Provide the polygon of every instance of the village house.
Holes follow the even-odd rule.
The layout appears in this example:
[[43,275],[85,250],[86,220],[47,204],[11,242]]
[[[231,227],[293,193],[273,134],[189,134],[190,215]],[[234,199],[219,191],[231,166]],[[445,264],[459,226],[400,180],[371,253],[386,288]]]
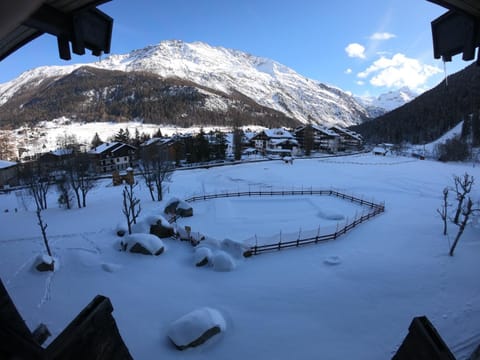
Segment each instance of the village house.
[[251,146],[255,148],[261,155],[272,155],[289,156],[297,154],[299,145],[298,142],[290,132],[281,128],[277,128],[273,129],[266,129],[255,135],[251,139]]
[[12,186],[18,185],[18,164],[15,162],[0,160],[0,189],[6,189]]
[[62,168],[65,163],[73,154],[73,149],[58,149],[53,151],[41,154],[42,155],[38,156],[37,162],[42,173],[50,174],[55,172]]
[[144,157],[157,157],[163,160],[170,161],[176,161],[180,160],[182,155],[179,152],[179,147],[176,140],[172,138],[163,138],[155,137],[148,140],[141,144],[138,150],[138,156],[140,159]]
[[88,153],[92,160],[93,169],[98,173],[110,173],[116,171],[123,171],[130,167],[133,167],[136,159],[136,148],[130,145],[118,142],[108,142],[102,144],[91,150]]
[[[329,129],[325,127],[318,125],[311,125],[312,131],[313,142],[311,150],[316,151],[323,151],[331,153],[337,153],[339,146],[340,135]],[[308,125],[302,125],[304,126],[297,127],[294,132],[296,138],[300,146],[305,150],[305,130]]]
[[336,133],[340,136],[339,141],[339,151],[350,150],[358,150],[362,149],[363,145],[363,139],[361,135],[355,132],[341,127],[337,125],[334,126],[329,129]]

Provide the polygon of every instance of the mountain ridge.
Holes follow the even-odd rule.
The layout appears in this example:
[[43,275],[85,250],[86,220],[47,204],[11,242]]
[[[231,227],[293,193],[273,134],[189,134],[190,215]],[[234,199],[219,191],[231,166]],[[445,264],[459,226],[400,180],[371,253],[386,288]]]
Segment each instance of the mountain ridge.
[[[0,121],[13,122],[13,116],[18,117],[22,111],[17,111],[10,103],[14,103],[22,110],[38,100],[34,93],[44,91],[49,86],[56,87],[60,78],[67,78],[80,68],[88,67],[108,71],[125,72],[125,77],[150,75],[159,77],[161,82],[185,82],[204,96],[204,103],[218,105],[216,110],[204,109],[213,116],[231,116],[228,112],[233,100],[235,112],[242,111],[243,107],[251,108],[254,101],[262,112],[270,112],[281,121],[274,126],[312,122],[316,124],[350,126],[368,120],[371,114],[349,94],[338,88],[304,77],[288,67],[270,59],[259,57],[237,50],[211,46],[202,42],[188,43],[177,40],[169,40],[124,54],[110,56],[101,61],[92,63],[38,68],[25,72],[16,79],[0,85]],[[69,113],[61,113],[59,108],[50,119],[61,116],[84,116],[82,109],[86,107],[91,108],[93,101],[114,101],[105,98],[104,94],[112,89],[101,89],[101,84],[90,89],[83,88],[83,93],[92,93],[83,104],[78,99],[76,108]],[[116,120],[134,115],[149,120],[146,116],[137,110],[143,108],[136,103],[137,111],[112,112],[105,114]],[[173,122],[185,114],[178,112],[162,120]],[[124,92],[130,92],[133,97],[137,96],[134,89],[123,89]],[[20,103],[12,98],[23,95],[24,102]],[[68,90],[76,94],[76,85],[72,84]],[[35,110],[48,117],[48,112],[40,111],[38,106]],[[95,106],[111,109],[107,103]],[[35,116],[30,116],[26,122],[35,122]],[[257,117],[250,114],[252,121],[258,124]],[[206,118],[191,119],[191,124]],[[198,110],[202,109],[198,104],[191,104]],[[32,96],[30,100],[26,99],[27,92]],[[195,116],[191,110],[186,116]],[[244,106],[237,101],[249,103]],[[56,93],[50,96],[63,96]]]

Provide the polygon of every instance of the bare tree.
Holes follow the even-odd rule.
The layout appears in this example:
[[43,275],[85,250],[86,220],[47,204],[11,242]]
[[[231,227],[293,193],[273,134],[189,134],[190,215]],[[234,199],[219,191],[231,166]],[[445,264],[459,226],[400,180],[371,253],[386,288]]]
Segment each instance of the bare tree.
[[458,224],[459,229],[454,241],[450,249],[449,255],[452,256],[454,255],[454,251],[457,245],[460,238],[464,231],[469,219],[473,212],[478,210],[473,209],[473,203],[470,197],[468,197],[467,200],[466,205],[462,207],[461,213],[462,217],[462,221]]
[[61,207],[65,207],[67,209],[71,209],[72,205],[73,196],[71,186],[67,179],[66,175],[62,176],[56,180],[57,189],[59,193],[59,197],[58,201]]
[[68,134],[65,132],[61,135],[57,136],[56,141],[56,145],[58,149],[76,151],[77,153],[80,149],[81,144],[80,143],[77,138],[75,134]]
[[0,131],[0,160],[11,160],[15,159],[16,155],[15,148],[12,142],[12,136],[9,135],[7,131]]
[[122,211],[125,216],[127,220],[128,230],[129,234],[133,233],[131,229],[132,224],[136,224],[136,220],[139,215],[141,211],[140,199],[136,198],[134,192],[134,188],[139,184],[138,183],[126,185],[123,190],[123,204]]
[[47,209],[47,196],[50,186],[48,174],[44,171],[42,169],[37,162],[32,162],[34,163],[25,164],[20,168],[19,173],[20,182],[27,188],[30,196],[32,196],[35,202],[36,208],[42,210]]
[[467,195],[471,191],[474,181],[474,177],[469,175],[470,174],[466,173],[462,176],[454,176],[456,198],[458,202],[456,211],[454,217],[453,222],[458,225],[459,219],[462,212],[463,207],[463,203]]
[[142,152],[141,159],[139,166],[140,167],[142,176],[149,191],[152,201],[163,201],[163,194],[165,183],[170,181],[174,170],[174,165],[172,161],[169,161],[166,151],[151,148]]
[[52,253],[50,248],[46,233],[46,230],[48,225],[47,224],[43,222],[43,220],[41,216],[41,212],[42,210],[37,208],[36,212],[38,221],[38,224],[41,230],[42,235],[47,252],[50,257],[52,257]]
[[449,191],[448,187],[445,187],[443,191],[443,203],[441,208],[436,210],[440,215],[443,221],[443,235],[447,235],[447,230],[448,210],[448,205],[449,207],[448,200],[448,195]]
[[74,152],[70,158],[65,162],[64,167],[67,179],[76,197],[78,208],[86,207],[86,199],[89,192],[96,186],[97,180],[92,175],[90,171],[90,161],[86,153]]

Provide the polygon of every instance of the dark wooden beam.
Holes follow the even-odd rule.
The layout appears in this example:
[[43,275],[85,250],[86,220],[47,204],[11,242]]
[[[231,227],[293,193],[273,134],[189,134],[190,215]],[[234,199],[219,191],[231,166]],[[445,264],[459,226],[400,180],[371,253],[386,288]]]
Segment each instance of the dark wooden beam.
[[453,10],[464,13],[468,15],[476,17],[480,17],[480,3],[476,0],[426,0],[446,8],[450,10]]
[[48,33],[57,37],[58,46],[60,58],[67,60],[71,59],[69,44],[70,42],[72,46],[72,51],[76,54],[81,55],[85,54],[86,49],[90,49],[93,55],[99,56],[102,52],[106,53],[110,53],[112,31],[113,27],[113,19],[96,8],[89,8],[69,13],[60,11],[49,5],[44,4],[25,21],[24,25],[35,29],[42,33]]

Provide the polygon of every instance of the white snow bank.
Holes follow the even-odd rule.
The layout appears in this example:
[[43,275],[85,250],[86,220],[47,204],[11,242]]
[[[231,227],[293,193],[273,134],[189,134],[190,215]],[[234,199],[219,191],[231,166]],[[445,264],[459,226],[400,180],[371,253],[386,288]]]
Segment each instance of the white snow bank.
[[195,265],[202,261],[206,257],[208,257],[209,262],[213,267],[215,271],[231,271],[235,269],[237,265],[236,260],[243,258],[243,254],[248,248],[245,244],[229,239],[219,240],[212,238],[207,238],[201,242],[195,249],[194,259]]
[[220,242],[220,249],[226,252],[230,255],[235,258],[242,258],[245,251],[249,249],[250,248],[243,243],[242,243],[229,239],[224,239],[224,240]]
[[202,336],[205,332],[217,326],[222,332],[226,330],[226,321],[218,310],[211,308],[205,307],[193,311],[180,318],[171,324],[167,334],[170,339],[178,346],[187,346]]
[[213,252],[220,250],[227,253],[234,258],[242,258],[243,254],[249,247],[246,245],[244,243],[229,239],[220,240],[212,238],[207,238],[201,242],[199,246],[202,247],[206,247],[210,248]]
[[129,250],[137,243],[153,254],[157,253],[160,249],[165,248],[163,241],[156,236],[151,234],[131,234],[126,237],[122,242],[126,245],[126,250]]
[[236,268],[236,264],[234,259],[233,259],[231,255],[223,251],[218,251],[213,255],[212,259],[213,267],[215,271],[227,272],[230,271],[234,270]]

